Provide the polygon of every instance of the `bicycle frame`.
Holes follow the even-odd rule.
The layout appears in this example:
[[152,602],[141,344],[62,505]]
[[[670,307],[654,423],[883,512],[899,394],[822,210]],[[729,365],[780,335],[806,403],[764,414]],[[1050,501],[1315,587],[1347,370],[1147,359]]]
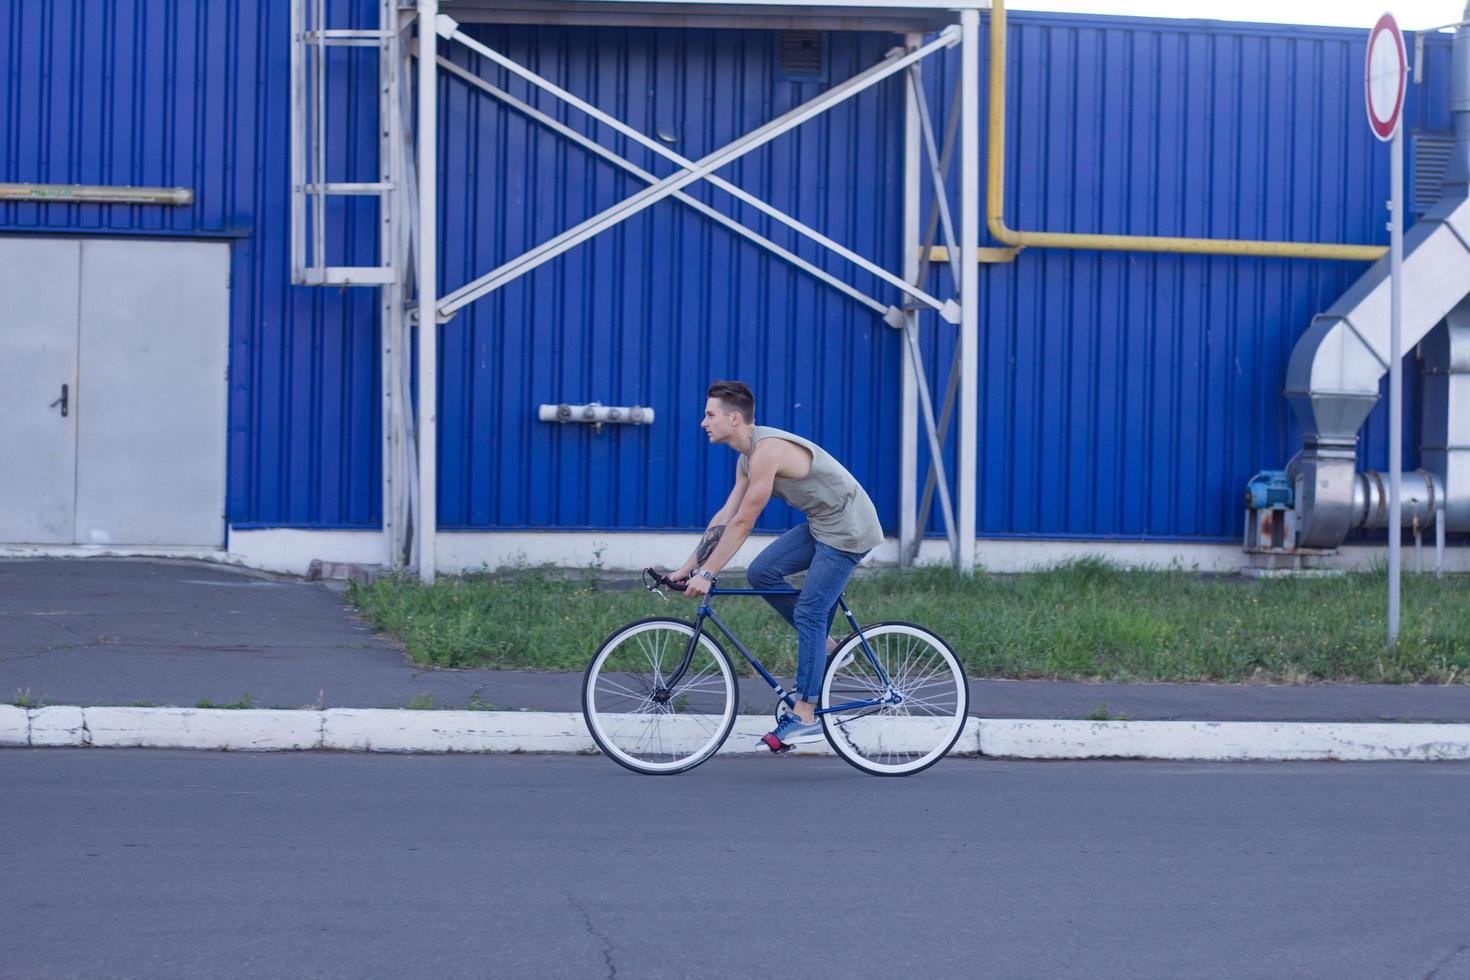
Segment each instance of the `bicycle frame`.
[[[665,683],[664,691],[672,692],[689,667],[706,620],[712,622],[724,636],[753,667],[787,705],[794,708],[794,699],[733,633],[714,611],[709,602],[713,597],[724,595],[755,596],[796,596],[800,594],[798,589],[724,589],[713,588],[701,600],[693,632],[686,646],[682,660],[678,668]],[[886,692],[883,698],[849,702],[817,709],[817,715],[833,712],[898,703],[899,697],[870,647],[863,632],[845,601],[845,596],[839,594],[838,603],[862,646],[870,663],[883,683]]]

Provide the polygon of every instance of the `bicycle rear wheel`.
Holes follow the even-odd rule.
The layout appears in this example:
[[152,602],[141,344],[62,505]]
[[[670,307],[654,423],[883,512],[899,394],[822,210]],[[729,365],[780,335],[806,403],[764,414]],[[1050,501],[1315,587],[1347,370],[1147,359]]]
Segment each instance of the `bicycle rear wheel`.
[[825,672],[821,705],[825,708],[886,697],[887,690],[861,642],[863,637],[900,698],[898,703],[824,712],[821,717],[827,738],[836,753],[852,765],[870,774],[894,776],[914,774],[934,764],[952,748],[964,727],[968,705],[968,686],[961,664],[945,642],[933,632],[908,622],[885,622],[862,628],[862,637],[853,635],[832,655]]
[[713,755],[731,732],[738,710],[738,686],[728,657],[709,635],[701,633],[685,675],[672,688],[668,683],[680,663],[695,626],[682,620],[655,618],[628,624],[613,633],[601,646],[586,670],[583,687],[583,709],[588,730],[601,751],[625,768],[644,774],[671,774],[690,770]]

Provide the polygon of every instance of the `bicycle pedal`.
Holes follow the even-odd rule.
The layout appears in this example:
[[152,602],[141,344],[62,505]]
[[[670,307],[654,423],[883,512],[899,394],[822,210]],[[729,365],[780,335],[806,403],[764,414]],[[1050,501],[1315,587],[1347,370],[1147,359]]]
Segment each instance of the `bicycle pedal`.
[[783,743],[772,733],[768,733],[761,738],[761,744],[765,745],[773,754],[779,754],[790,751],[793,747],[791,744]]

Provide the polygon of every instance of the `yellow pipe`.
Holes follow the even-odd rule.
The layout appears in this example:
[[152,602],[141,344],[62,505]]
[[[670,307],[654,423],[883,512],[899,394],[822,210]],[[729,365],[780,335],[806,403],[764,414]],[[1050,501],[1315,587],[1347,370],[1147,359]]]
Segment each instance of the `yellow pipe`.
[[1031,247],[1150,252],[1370,261],[1378,259],[1389,251],[1385,246],[1117,235],[1062,233],[1012,230],[1006,226],[1004,218],[1004,181],[1006,50],[1006,16],[1004,0],[992,0],[990,32],[988,172],[987,181],[987,225],[994,238],[1017,249]]

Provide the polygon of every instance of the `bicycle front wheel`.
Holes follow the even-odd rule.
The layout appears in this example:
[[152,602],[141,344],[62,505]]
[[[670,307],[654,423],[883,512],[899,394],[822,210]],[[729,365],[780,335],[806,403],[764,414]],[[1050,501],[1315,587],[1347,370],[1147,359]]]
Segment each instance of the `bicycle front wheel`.
[[[914,774],[934,764],[954,746],[964,726],[968,705],[968,687],[962,666],[947,644],[937,635],[912,623],[886,622],[863,628],[862,636],[852,635],[830,658],[824,678],[821,718],[827,738],[836,753],[855,767],[872,774],[893,776]],[[896,703],[843,708],[844,704],[885,699],[889,693],[881,677],[886,676],[900,699]],[[872,658],[861,644],[865,636]],[[873,666],[875,657],[882,674]]]
[[728,657],[709,635],[701,633],[687,670],[676,684],[671,684],[695,626],[682,620],[657,618],[630,623],[613,633],[600,647],[584,675],[583,706],[587,728],[600,750],[622,766],[643,774],[671,774],[690,770],[714,754],[732,730],[738,710],[738,686]]

